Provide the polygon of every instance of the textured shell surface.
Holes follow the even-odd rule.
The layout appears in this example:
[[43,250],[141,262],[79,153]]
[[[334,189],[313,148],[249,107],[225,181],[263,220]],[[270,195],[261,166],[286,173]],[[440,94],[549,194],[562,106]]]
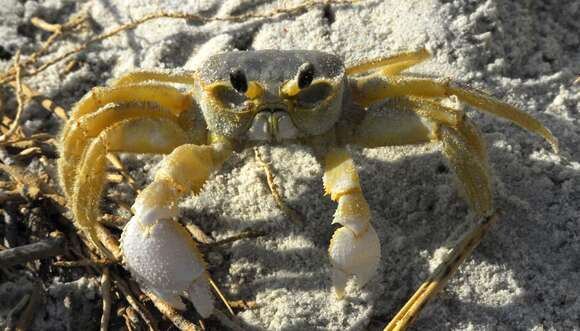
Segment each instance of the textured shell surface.
[[338,57],[331,54],[318,51],[304,50],[261,50],[257,51],[240,51],[217,54],[208,58],[199,68],[199,78],[203,80],[206,84],[218,81],[229,80],[229,75],[232,69],[239,68],[244,71],[249,80],[254,80],[264,84],[276,83],[280,83],[294,78],[300,66],[307,62],[312,63],[316,70],[316,77],[322,77],[332,80],[343,77],[345,71],[343,61]]

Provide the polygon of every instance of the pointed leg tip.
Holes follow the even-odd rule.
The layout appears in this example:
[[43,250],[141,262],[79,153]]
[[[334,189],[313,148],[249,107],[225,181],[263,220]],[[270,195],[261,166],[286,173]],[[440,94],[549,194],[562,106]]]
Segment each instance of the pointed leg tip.
[[345,293],[344,288],[340,289],[341,288],[334,287],[335,296],[337,300],[343,300],[345,297]]
[[197,311],[203,319],[210,317],[214,310],[214,304],[213,297],[211,294],[208,281],[204,278],[203,278],[196,281],[190,288],[187,294],[188,298],[193,304]]
[[349,276],[345,273],[337,268],[333,267],[332,276],[332,282],[336,298],[341,301],[344,298],[345,294],[346,283],[347,283]]

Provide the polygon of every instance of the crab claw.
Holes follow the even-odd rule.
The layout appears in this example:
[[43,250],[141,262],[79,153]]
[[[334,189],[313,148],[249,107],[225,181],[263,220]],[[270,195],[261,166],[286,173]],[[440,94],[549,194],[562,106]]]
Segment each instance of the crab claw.
[[369,220],[370,218],[370,212],[361,192],[342,196],[338,199],[339,205],[335,214],[333,223],[339,223],[345,226],[336,230],[331,240],[329,248],[329,254],[333,269],[332,276],[333,286],[337,297],[340,299],[344,297],[344,291],[347,281],[351,276],[355,276],[355,279],[359,286],[364,286],[374,274],[378,266],[380,258],[380,243],[377,235]]
[[171,208],[146,208],[140,204],[143,200],[139,198],[134,206],[136,213],[126,225],[121,238],[121,245],[125,263],[127,268],[140,285],[173,307],[182,310],[186,308],[180,296],[188,298],[194,305],[199,314],[205,319],[212,314],[214,307],[204,260],[195,243],[185,228],[177,222],[169,219],[176,216],[176,211]]

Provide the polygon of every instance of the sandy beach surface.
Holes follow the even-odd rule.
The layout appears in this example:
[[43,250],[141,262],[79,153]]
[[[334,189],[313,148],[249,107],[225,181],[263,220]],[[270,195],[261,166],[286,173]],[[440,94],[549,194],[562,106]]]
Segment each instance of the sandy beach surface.
[[[468,116],[479,124],[486,140],[494,180],[496,205],[501,218],[443,292],[423,310],[413,330],[580,330],[580,83],[573,84],[580,74],[580,2],[572,0],[475,1],[387,0],[342,4],[312,5],[309,10],[260,20],[199,22],[165,19],[152,21],[96,44],[77,56],[73,69],[65,75],[60,64],[24,82],[68,110],[93,86],[104,85],[118,75],[139,68],[182,68],[193,70],[210,55],[231,50],[292,49],[320,50],[338,55],[348,63],[425,47],[433,53],[432,59],[412,69],[416,73],[446,77],[485,91],[520,108],[542,121],[560,141],[560,154],[554,154],[548,143],[516,126],[467,107]],[[255,301],[257,307],[239,312],[236,319],[244,330],[381,330],[407,299],[477,219],[458,192],[454,176],[436,145],[349,149],[357,165],[365,195],[371,208],[372,221],[382,243],[380,267],[375,277],[362,289],[350,283],[346,300],[337,301],[332,293],[327,246],[336,226],[330,225],[336,204],[322,194],[322,169],[309,149],[300,145],[261,147],[260,152],[270,164],[284,201],[301,215],[302,224],[293,223],[276,204],[251,149],[234,155],[197,196],[188,198],[180,205],[186,222],[192,222],[217,241],[247,230],[266,231],[265,237],[237,241],[206,253],[210,272],[230,300]],[[0,0],[0,71],[10,68],[17,48],[28,55],[50,35],[29,23],[33,16],[52,23],[63,23],[73,14],[87,9],[90,19],[89,30],[65,39],[50,51],[56,56],[82,43],[84,34],[97,34],[159,10],[186,12],[218,17],[266,12],[298,5],[300,1],[229,0],[225,1],[98,0],[86,1],[58,0],[35,1]],[[33,322],[33,330],[98,329],[101,305],[98,279],[79,270],[45,283],[47,300]],[[9,275],[0,272],[0,326],[7,323],[10,310],[33,286],[33,277],[25,269],[16,269]],[[62,121],[31,101],[20,119],[25,133],[57,133]],[[123,160],[140,185],[148,183],[160,158],[123,155]],[[33,158],[22,164],[33,173],[43,167],[54,176],[56,154],[45,163]],[[134,194],[125,184],[107,192],[130,204]],[[3,86],[5,112],[12,117],[16,103],[13,91]],[[6,236],[6,213],[0,216],[0,240]],[[110,329],[123,330],[122,319],[116,318]],[[114,210],[113,198],[107,198],[104,210]]]

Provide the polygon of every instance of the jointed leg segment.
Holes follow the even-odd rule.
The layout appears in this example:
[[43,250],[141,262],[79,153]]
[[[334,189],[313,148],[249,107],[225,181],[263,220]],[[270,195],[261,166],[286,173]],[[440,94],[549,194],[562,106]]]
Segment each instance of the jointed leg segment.
[[389,76],[398,74],[403,71],[428,59],[430,56],[429,52],[425,49],[421,49],[417,51],[400,53],[390,57],[376,59],[348,67],[346,70],[347,75],[351,76],[358,73],[362,73],[377,69],[382,73]]
[[[100,198],[104,185],[107,160],[105,155],[110,152],[155,153],[168,153],[176,147],[187,142],[187,135],[171,120],[160,118],[135,118],[122,121],[106,129],[90,142],[83,153],[82,159],[71,162],[79,165],[79,170],[76,176],[61,174],[63,186],[74,182],[73,186],[64,189],[72,192],[71,196],[72,208],[76,223],[82,229],[90,236],[91,240],[105,252],[96,237],[94,226],[98,219]],[[60,170],[65,171],[72,165],[64,157],[60,162]]]
[[[78,102],[71,113],[71,118],[66,124],[61,134],[61,156],[58,162],[60,180],[66,196],[71,201],[76,223],[85,231],[98,246],[93,227],[98,215],[98,202],[103,185],[106,153],[118,151],[123,152],[148,153],[168,153],[176,147],[190,141],[190,137],[180,126],[178,115],[191,108],[193,103],[192,97],[167,84],[152,82],[137,84],[95,88]],[[91,192],[82,192],[87,189]]]
[[115,80],[112,84],[112,86],[119,86],[130,85],[149,81],[181,84],[193,86],[194,82],[193,74],[190,72],[175,73],[174,71],[148,70],[141,70],[128,73]]
[[[91,140],[97,137],[105,129],[125,120],[141,118],[158,119],[165,119],[165,122],[174,122],[165,124],[175,129],[175,137],[171,137],[175,144],[182,144],[188,141],[187,134],[177,125],[175,116],[170,112],[160,107],[154,103],[125,103],[121,104],[110,104],[102,108],[97,111],[86,114],[75,120],[73,125],[69,126],[68,132],[62,136],[61,151],[62,155],[58,162],[62,185],[68,198],[72,197],[74,183],[81,158]],[[145,137],[144,141],[150,140],[148,136],[150,133],[137,135],[137,139]]]
[[114,104],[130,102],[149,102],[158,104],[160,107],[169,110],[176,117],[184,111],[191,108],[193,103],[192,97],[171,86],[166,84],[149,82],[150,83],[137,84],[112,87],[98,87],[94,88],[81,99],[75,106],[70,114],[71,118],[65,125],[61,134],[61,140],[65,140],[71,128],[76,124],[76,120],[83,116],[97,111],[108,104]]
[[558,142],[551,132],[532,116],[506,103],[500,101],[482,92],[470,89],[461,88],[447,81],[443,82],[429,79],[410,77],[401,75],[392,77],[377,73],[357,79],[353,86],[353,99],[360,105],[367,106],[386,98],[412,96],[422,98],[439,98],[454,95],[461,101],[465,102],[481,110],[509,120],[522,127],[543,137],[551,144],[554,151],[558,152]]
[[221,165],[232,151],[227,139],[214,139],[211,147],[188,144],[192,142],[205,141],[206,132],[192,132],[198,125],[192,122],[193,101],[191,96],[163,82],[186,84],[193,83],[190,75],[143,71],[124,76],[111,87],[95,88],[77,103],[61,135],[61,157],[58,163],[61,183],[70,202],[76,223],[103,254],[114,259],[122,258],[110,254],[100,242],[96,234],[96,226],[99,215],[99,201],[104,186],[108,152],[171,154],[165,158],[153,182],[139,194],[133,207],[135,213],[124,229],[122,239],[123,260],[126,266],[145,288],[176,308],[185,308],[179,296],[187,296],[194,304],[201,315],[206,318],[213,312],[213,306],[205,264],[200,253],[188,232],[178,223],[168,219],[178,216],[176,204],[181,196],[198,192],[210,174]]
[[441,143],[442,149],[458,179],[469,205],[486,221],[466,235],[464,239],[455,247],[452,254],[420,288],[390,323],[386,330],[404,330],[417,315],[425,304],[444,286],[460,265],[480,241],[495,218],[493,206],[493,196],[484,141],[476,126],[461,111],[445,107],[433,101],[411,97],[409,98],[393,98],[387,105],[389,112],[402,120],[398,121],[390,117],[378,117],[363,121],[354,141],[364,146],[376,146],[380,143],[391,144],[412,144],[433,141]]
[[220,143],[209,146],[201,146],[188,144],[178,147],[164,159],[152,183],[139,194],[133,206],[135,214],[126,226],[122,238],[122,247],[126,266],[147,290],[151,291],[167,303],[178,309],[185,309],[179,296],[185,296],[192,302],[202,317],[208,317],[213,312],[213,301],[210,292],[205,263],[195,243],[183,226],[170,219],[178,216],[177,203],[182,196],[199,191],[211,173],[221,166],[232,150],[228,146]]
[[332,150],[326,155],[325,162],[324,186],[326,194],[330,195],[331,199],[338,202],[338,207],[334,216],[333,223],[338,223],[344,226],[335,231],[329,246],[329,253],[333,269],[333,284],[337,298],[343,298],[344,290],[349,277],[354,275],[361,286],[366,283],[376,270],[380,257],[380,244],[376,233],[370,221],[370,210],[361,190],[358,175],[353,162],[349,155],[344,150]]

